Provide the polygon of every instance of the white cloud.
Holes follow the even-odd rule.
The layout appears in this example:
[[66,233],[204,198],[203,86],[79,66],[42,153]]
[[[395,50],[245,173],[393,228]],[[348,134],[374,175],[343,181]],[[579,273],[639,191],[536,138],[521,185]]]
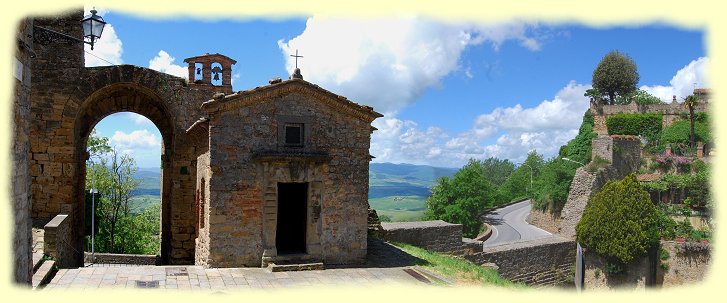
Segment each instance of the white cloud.
[[[536,39],[528,36],[528,31],[532,26],[517,22],[491,25],[473,24],[448,24],[412,17],[413,18],[347,19],[309,18],[303,33],[288,41],[279,40],[278,44],[287,62],[287,70],[292,73],[295,62],[289,55],[299,49],[304,57],[298,63],[305,79],[350,98],[356,102],[372,106],[378,111],[390,116],[417,99],[427,88],[437,87],[444,76],[461,69],[459,61],[462,51],[468,46],[489,42],[497,49],[506,40],[514,40],[530,50],[537,50],[541,47]],[[465,76],[473,76],[465,70]]]
[[161,146],[161,142],[157,136],[145,129],[141,130],[135,130],[128,134],[122,131],[115,131],[113,136],[109,140],[110,145],[115,146],[125,153],[131,154],[141,150],[160,150]]
[[107,24],[104,28],[101,36],[94,44],[94,48],[92,51],[90,45],[84,43],[85,55],[85,66],[88,67],[101,66],[118,65],[123,63],[122,57],[123,51],[122,42],[116,34],[114,27],[110,24]]
[[666,102],[671,102],[675,95],[677,99],[680,102],[687,96],[692,94],[696,83],[696,88],[700,88],[709,87],[707,76],[709,61],[709,57],[701,57],[692,61],[677,72],[670,81],[668,86],[659,85],[649,86],[645,85],[639,88],[644,90]]
[[384,118],[374,121],[374,126],[379,129],[372,135],[371,153],[376,157],[375,162],[393,162],[436,165],[458,167],[464,164],[471,158],[481,159],[495,157],[519,162],[524,160],[528,152],[534,149],[548,157],[555,155],[560,147],[576,136],[582,117],[589,105],[588,99],[582,95],[590,86],[570,82],[565,87],[558,91],[552,100],[545,100],[533,108],[524,108],[519,104],[512,107],[494,109],[492,112],[478,116],[474,121],[471,129],[451,137],[438,128],[431,127],[425,131],[420,130],[415,122],[408,120],[404,121],[394,118]]
[[166,52],[164,50],[160,50],[156,57],[152,58],[149,62],[149,68],[161,72],[173,75],[179,77],[187,79],[188,77],[188,67],[173,64],[176,58],[171,56]]
[[116,114],[119,115],[129,120],[135,124],[135,125],[144,126],[152,126],[156,127],[154,123],[146,117],[142,115],[136,113],[130,112],[121,112]]

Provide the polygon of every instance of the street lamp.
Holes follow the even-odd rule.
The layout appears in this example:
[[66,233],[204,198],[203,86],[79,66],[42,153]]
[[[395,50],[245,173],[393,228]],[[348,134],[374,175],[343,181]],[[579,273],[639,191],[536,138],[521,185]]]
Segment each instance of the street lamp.
[[533,179],[532,180],[533,174],[533,170],[531,166],[525,163],[520,164],[523,165],[524,165],[530,168],[530,185],[529,189],[532,189],[532,185]]
[[[98,190],[95,186],[95,175],[92,170],[91,175],[92,173],[92,186],[90,190],[89,191],[92,197],[92,212],[91,216],[92,226],[91,225],[92,233],[91,241],[92,247],[92,252],[91,263],[95,263],[95,196],[98,192]],[[93,160],[91,160],[92,166],[93,168]],[[92,154],[89,158],[93,158]]]
[[574,160],[572,160],[566,157],[562,157],[564,158],[560,158],[566,161],[572,162],[582,165],[586,165],[582,163]]
[[58,40],[63,39],[70,43],[77,42],[85,43],[90,45],[93,51],[95,41],[99,39],[106,23],[102,17],[97,15],[97,11],[93,8],[90,15],[86,15],[80,22],[82,23],[83,31],[83,39],[81,39],[43,27],[34,25],[33,28],[33,38],[34,42],[43,45],[47,45]]

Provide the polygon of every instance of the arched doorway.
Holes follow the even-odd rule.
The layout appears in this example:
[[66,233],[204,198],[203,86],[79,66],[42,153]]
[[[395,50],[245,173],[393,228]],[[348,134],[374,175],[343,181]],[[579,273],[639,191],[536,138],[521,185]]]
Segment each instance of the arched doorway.
[[[171,163],[170,159],[174,153],[173,142],[175,133],[173,123],[165,102],[155,93],[149,89],[132,83],[115,83],[102,88],[91,94],[83,103],[77,114],[75,131],[78,139],[75,148],[79,156],[77,169],[79,177],[75,186],[78,204],[81,209],[85,209],[86,169],[86,163],[90,156],[86,149],[90,135],[96,124],[109,115],[120,112],[132,112],[146,117],[154,124],[161,134],[162,138],[160,166],[161,170],[160,177],[160,218],[161,242],[160,255],[164,264],[169,263],[172,237],[171,218],[171,190],[172,184]],[[78,231],[83,235],[83,228]]]
[[[151,121],[141,115],[130,112],[121,112],[107,116],[94,126],[91,137],[87,138],[87,150],[90,156],[86,161],[85,214],[85,263],[97,264],[127,262],[131,264],[155,264],[160,256],[161,214],[160,194],[161,176],[160,153],[163,142],[160,132]],[[109,254],[128,254],[136,256],[120,260]]]

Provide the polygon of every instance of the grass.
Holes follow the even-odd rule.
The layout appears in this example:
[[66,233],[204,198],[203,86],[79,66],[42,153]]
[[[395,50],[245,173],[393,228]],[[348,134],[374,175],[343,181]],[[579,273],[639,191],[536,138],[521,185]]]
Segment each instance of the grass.
[[457,284],[489,286],[501,286],[513,288],[527,288],[527,285],[512,282],[499,276],[496,270],[479,266],[466,260],[431,252],[427,250],[406,244],[400,243],[391,243],[411,255],[424,260],[419,266],[442,275],[449,279],[457,282]]

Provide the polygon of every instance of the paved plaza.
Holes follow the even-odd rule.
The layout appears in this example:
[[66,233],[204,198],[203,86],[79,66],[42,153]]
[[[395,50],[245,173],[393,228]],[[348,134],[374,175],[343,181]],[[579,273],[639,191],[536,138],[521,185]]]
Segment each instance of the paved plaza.
[[196,266],[94,266],[74,269],[61,269],[47,286],[43,290],[111,288],[146,288],[198,290],[245,289],[257,289],[291,287],[326,286],[342,285],[351,286],[376,285],[407,285],[422,283],[404,270],[407,268],[346,268],[306,271],[274,272],[261,268],[224,268],[206,269]]
[[124,288],[151,289],[175,289],[209,291],[244,289],[269,289],[295,287],[336,286],[363,286],[422,285],[429,282],[423,275],[431,274],[416,266],[420,260],[388,244],[376,239],[369,239],[368,244],[369,249],[365,263],[354,267],[344,268],[331,267],[324,270],[273,272],[264,268],[204,268],[200,266],[134,266],[126,264],[95,264],[73,269],[60,269],[49,283],[44,287],[42,291],[54,291],[72,289]]

